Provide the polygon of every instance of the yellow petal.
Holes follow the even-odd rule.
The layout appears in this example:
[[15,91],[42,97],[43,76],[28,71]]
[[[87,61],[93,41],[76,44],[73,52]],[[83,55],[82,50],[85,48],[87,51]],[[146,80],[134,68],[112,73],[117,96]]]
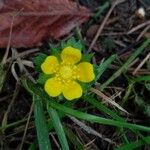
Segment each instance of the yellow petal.
[[94,68],[93,70],[93,65],[88,62],[83,62],[77,65],[79,72],[78,71],[79,79],[78,80],[82,82],[90,82],[95,79]]
[[45,88],[44,86],[45,90],[49,96],[54,97],[59,96],[62,92],[62,83],[55,78],[51,78],[47,80],[45,84]]
[[68,100],[72,100],[78,98],[80,98],[82,95],[82,88],[81,87],[77,82],[73,81],[69,83],[64,85],[63,92],[64,97]]
[[64,48],[61,54],[61,58],[63,61],[64,62],[68,64],[69,63],[74,64],[80,61],[81,59],[81,57],[82,55],[80,50],[72,47],[71,46],[67,46],[69,47]]
[[59,63],[57,59],[57,57],[53,56],[48,56],[42,64],[41,67],[42,71],[46,74],[53,74],[54,73],[56,68],[59,64]]

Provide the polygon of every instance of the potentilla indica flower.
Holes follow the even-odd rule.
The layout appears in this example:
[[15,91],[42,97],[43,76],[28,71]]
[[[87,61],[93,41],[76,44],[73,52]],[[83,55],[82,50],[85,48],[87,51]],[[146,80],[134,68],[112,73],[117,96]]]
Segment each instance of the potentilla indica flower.
[[81,97],[83,93],[83,90],[80,84],[80,82],[87,83],[92,81],[96,78],[95,77],[93,66],[91,63],[87,62],[80,62],[82,57],[81,51],[78,49],[69,46],[65,48],[64,48],[61,53],[60,56],[61,59],[59,59],[55,56],[48,56],[43,63],[42,62],[41,68],[44,73],[48,75],[53,75],[53,77],[49,78],[45,83],[44,88],[48,95],[52,97],[56,97],[62,94],[67,100],[71,100],[76,99]]

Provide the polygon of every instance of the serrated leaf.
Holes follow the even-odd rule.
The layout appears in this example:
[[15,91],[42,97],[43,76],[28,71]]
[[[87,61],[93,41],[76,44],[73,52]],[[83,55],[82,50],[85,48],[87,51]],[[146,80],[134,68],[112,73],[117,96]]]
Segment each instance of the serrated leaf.
[[91,87],[93,82],[91,83],[86,83],[80,82],[80,84],[84,92],[85,92],[89,91]]
[[94,54],[92,53],[88,54],[83,54],[82,59],[82,61],[90,62]]
[[46,54],[40,53],[39,55],[34,58],[33,57],[33,61],[35,65],[35,70],[36,70],[40,71],[41,69],[41,64],[43,63],[47,56]]
[[40,85],[44,85],[47,80],[52,77],[52,75],[48,75],[43,73],[40,73],[38,79],[37,78],[37,83],[42,84]]
[[65,42],[63,41],[61,45],[61,48],[64,49],[66,47],[71,46],[80,50],[82,50],[83,47],[81,42],[78,40],[78,41],[73,37],[70,38],[70,39]]
[[50,45],[49,43],[51,55],[53,55],[57,57],[59,57],[60,53],[60,46],[56,46],[56,45],[50,43]]

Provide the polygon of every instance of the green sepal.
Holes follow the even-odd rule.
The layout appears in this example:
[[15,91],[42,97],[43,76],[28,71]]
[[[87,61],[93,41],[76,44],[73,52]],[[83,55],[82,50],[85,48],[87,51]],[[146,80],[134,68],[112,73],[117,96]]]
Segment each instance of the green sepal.
[[57,46],[53,44],[49,44],[50,50],[51,55],[53,55],[59,58],[60,56],[60,52],[61,46]]

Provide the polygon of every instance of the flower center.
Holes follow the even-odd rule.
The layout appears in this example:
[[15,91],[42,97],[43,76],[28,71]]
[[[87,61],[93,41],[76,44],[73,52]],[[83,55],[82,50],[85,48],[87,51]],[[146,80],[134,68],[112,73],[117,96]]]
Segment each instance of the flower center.
[[63,83],[66,84],[68,84],[70,81],[75,80],[79,78],[78,74],[78,70],[77,66],[73,65],[67,64],[62,63],[58,68],[55,68],[56,72],[56,76],[57,80],[58,80]]
[[72,77],[73,71],[71,67],[69,66],[62,66],[60,69],[60,74],[63,79],[68,79]]

